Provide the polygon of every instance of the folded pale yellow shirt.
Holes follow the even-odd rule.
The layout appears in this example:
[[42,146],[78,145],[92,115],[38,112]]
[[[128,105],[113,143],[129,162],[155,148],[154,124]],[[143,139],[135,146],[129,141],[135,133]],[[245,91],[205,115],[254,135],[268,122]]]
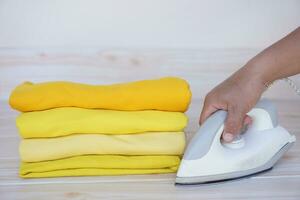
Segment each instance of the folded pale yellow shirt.
[[84,176],[107,175],[116,175],[139,174],[171,173],[176,172],[179,164],[180,160],[179,156],[132,156],[110,155],[90,155],[86,156],[80,156],[57,160],[40,162],[30,163],[22,162],[20,168],[20,176],[24,178],[52,177],[69,176]]
[[23,138],[34,138],[55,137],[81,133],[79,134],[126,134],[146,132],[161,132],[182,131],[185,127],[187,123],[187,118],[183,113],[177,112],[153,111],[124,111],[106,110],[88,109],[69,107],[41,111],[24,113],[19,115],[16,120],[16,123],[20,133]]
[[146,80],[109,85],[91,85],[78,83],[59,81],[61,82],[49,82],[34,84],[30,82],[26,82],[16,87],[11,94],[9,102],[13,108],[23,112],[43,110],[60,107],[73,107],[106,109],[119,110],[153,110],[176,111],[183,112],[187,110],[191,97],[191,92],[188,83],[183,79],[172,77],[163,78],[154,80]]
[[159,132],[155,133],[146,133],[126,135],[115,135],[93,134],[80,134],[55,138],[39,139],[26,139],[22,140],[19,148],[21,160],[25,162],[34,162],[58,159],[75,156],[92,154],[135,155],[182,155],[185,147],[185,136],[183,132]]

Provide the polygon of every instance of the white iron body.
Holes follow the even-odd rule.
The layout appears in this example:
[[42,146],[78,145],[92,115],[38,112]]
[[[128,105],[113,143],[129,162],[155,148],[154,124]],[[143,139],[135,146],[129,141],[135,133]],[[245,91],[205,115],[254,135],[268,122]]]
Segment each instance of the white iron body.
[[248,114],[252,119],[252,125],[243,133],[239,139],[230,143],[221,142],[221,138],[227,113],[226,111],[218,111],[208,118],[195,135],[187,148],[180,165],[175,182],[178,184],[192,184],[212,182],[237,178],[246,176],[270,169],[291,146],[296,141],[295,136],[290,135],[284,128],[278,125],[277,120],[277,114],[275,106],[269,100],[261,100]]

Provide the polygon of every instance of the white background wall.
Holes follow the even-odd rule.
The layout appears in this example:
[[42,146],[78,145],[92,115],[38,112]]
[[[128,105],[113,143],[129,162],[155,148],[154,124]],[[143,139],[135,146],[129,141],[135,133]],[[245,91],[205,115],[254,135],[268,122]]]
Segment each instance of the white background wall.
[[103,47],[141,47],[164,48],[203,48],[207,47],[218,48],[262,48],[267,46],[279,39],[300,25],[300,0],[294,0],[25,0],[0,0],[0,47],[49,47],[53,46],[72,47],[76,46]]
[[[38,82],[54,80],[66,80],[91,83],[108,83],[171,75],[181,76],[186,79],[192,84],[194,96],[203,98],[210,89],[223,80],[240,67],[260,50],[270,45],[299,26],[300,22],[300,0],[0,0],[0,97],[7,98],[11,90],[19,83],[28,80]],[[269,97],[280,98],[298,98],[286,84],[276,84],[270,91]],[[300,75],[292,78],[300,86]]]

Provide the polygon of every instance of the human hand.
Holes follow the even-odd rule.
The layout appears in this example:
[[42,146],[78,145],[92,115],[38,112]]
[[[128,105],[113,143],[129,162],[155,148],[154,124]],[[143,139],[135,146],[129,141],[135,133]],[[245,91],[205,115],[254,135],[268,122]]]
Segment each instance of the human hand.
[[222,136],[226,142],[231,142],[237,134],[239,134],[243,125],[251,123],[251,118],[245,114],[249,112],[259,99],[261,95],[266,88],[266,84],[267,84],[276,80],[300,73],[300,27],[299,27],[285,37],[272,45],[254,57],[243,67],[230,77],[207,94],[202,112],[200,118],[200,125],[214,112],[220,109],[228,111],[227,120],[226,118],[224,132]]
[[228,111],[228,114],[225,123],[224,131],[222,137],[225,142],[231,142],[241,131],[244,125],[247,125],[251,123],[251,119],[250,116],[246,115],[255,105],[260,98],[261,95],[266,88],[262,80],[257,72],[253,72],[250,67],[243,67],[238,71],[226,80],[220,84],[208,93],[205,99],[203,108],[201,113],[200,120],[200,125],[213,113],[218,110],[224,110]]

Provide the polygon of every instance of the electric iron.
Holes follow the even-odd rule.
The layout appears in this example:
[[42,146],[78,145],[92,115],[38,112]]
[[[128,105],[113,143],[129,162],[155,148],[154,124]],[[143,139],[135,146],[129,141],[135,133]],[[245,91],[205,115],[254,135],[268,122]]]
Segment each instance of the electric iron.
[[194,184],[214,182],[233,179],[247,176],[271,169],[273,166],[292,145],[296,140],[295,136],[289,134],[287,130],[277,124],[277,112],[275,106],[268,100],[265,99],[258,102],[256,106],[247,114],[252,117],[252,123],[242,135],[230,143],[226,143],[221,140],[224,124],[226,118],[227,112],[222,110],[217,111],[208,118],[200,128],[190,142],[185,152],[177,173],[175,184]]

